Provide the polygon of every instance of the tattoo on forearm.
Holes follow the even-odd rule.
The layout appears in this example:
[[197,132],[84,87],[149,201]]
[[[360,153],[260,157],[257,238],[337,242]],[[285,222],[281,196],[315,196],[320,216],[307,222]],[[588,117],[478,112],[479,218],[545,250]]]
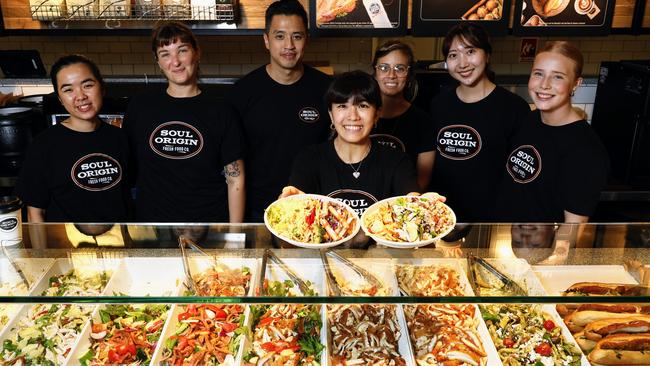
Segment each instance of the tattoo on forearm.
[[242,174],[241,173],[240,167],[237,161],[234,162],[225,166],[224,171],[226,178],[233,178],[238,177]]

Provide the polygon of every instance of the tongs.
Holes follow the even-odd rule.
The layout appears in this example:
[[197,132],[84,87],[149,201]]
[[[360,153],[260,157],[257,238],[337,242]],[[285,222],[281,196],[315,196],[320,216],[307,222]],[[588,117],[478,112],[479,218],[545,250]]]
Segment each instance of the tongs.
[[331,269],[328,256],[334,258],[352,269],[355,273],[366,281],[371,285],[379,288],[383,287],[382,282],[373,274],[362,267],[333,251],[329,250],[321,250],[320,254],[330,287],[334,296],[341,296],[341,290],[337,280]]
[[503,289],[514,296],[526,296],[527,292],[518,284],[507,276],[502,273],[484,259],[468,254],[469,275],[471,283],[480,295],[481,287],[476,280],[475,265],[479,265],[486,269],[500,281],[504,284]]
[[261,276],[261,283],[264,283],[266,267],[267,260],[269,260],[275,264],[286,273],[290,280],[295,284],[296,284],[303,295],[307,294],[312,290],[310,286],[299,276],[283,261],[271,250],[267,249],[264,254],[262,271]]
[[218,268],[220,264],[215,257],[211,255],[206,252],[200,247],[190,239],[182,235],[178,237],[179,246],[181,250],[184,270],[188,285],[189,290],[195,294],[201,296],[197,291],[197,286],[191,273],[190,267],[186,250],[186,246],[187,246],[196,251],[202,255],[208,258],[212,261],[214,268]]
[[29,290],[31,286],[27,278],[21,268],[17,265],[9,254],[4,242],[5,241],[1,241],[0,244],[1,247],[4,255],[7,259],[12,267],[18,275],[21,280],[26,287],[27,290]]

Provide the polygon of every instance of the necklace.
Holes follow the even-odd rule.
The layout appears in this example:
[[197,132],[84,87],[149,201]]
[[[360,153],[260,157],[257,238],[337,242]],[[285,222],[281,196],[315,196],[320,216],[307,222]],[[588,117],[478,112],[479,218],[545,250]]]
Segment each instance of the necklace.
[[348,166],[349,164],[353,171],[353,173],[352,174],[355,179],[358,179],[361,173],[359,171],[365,158],[367,157],[370,151],[371,147],[371,145],[369,145],[367,150],[362,158],[358,164],[359,165],[355,168],[353,164],[352,163],[348,163]]

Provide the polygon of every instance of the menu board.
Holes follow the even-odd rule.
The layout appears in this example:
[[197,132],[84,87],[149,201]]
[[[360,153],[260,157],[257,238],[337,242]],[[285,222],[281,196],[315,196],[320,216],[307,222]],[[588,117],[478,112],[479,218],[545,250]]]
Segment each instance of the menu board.
[[478,22],[487,29],[491,35],[504,35],[507,33],[510,8],[510,0],[413,0],[412,15],[412,26],[413,34],[417,36],[444,36],[451,27],[461,21],[473,21]]
[[543,36],[552,35],[603,35],[608,34],[611,28],[614,0],[516,0],[513,30],[514,35],[538,35]]
[[407,0],[310,0],[310,30],[314,35],[333,36],[390,36],[405,35],[407,30],[407,15],[408,4]]

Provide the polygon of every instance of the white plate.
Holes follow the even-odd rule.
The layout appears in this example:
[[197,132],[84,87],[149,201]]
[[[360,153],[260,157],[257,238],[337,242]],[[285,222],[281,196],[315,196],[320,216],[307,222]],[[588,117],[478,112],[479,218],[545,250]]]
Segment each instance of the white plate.
[[400,198],[424,198],[430,200],[430,198],[419,196],[396,196],[398,197],[393,197],[382,200],[368,207],[362,215],[360,220],[361,222],[361,227],[365,234],[373,239],[379,244],[389,247],[396,248],[416,248],[434,243],[448,234],[452,231],[456,223],[456,216],[452,209],[443,203],[443,204],[449,211],[453,224],[441,233],[435,237],[430,239],[413,242],[400,242],[390,241],[383,238],[370,232],[365,223],[365,218],[370,214],[379,209],[379,208]]
[[[360,222],[358,217],[353,209],[344,203],[330,197],[312,194],[300,194],[279,199],[269,205],[265,211],[264,218],[264,222],[268,230],[274,235],[280,239],[292,245],[304,248],[311,249],[330,248],[344,243],[355,237],[360,228]],[[279,202],[287,200],[303,200],[307,198],[310,198],[328,202],[345,208],[354,219],[353,223],[354,227],[352,233],[344,238],[337,241],[324,243],[306,243],[293,240],[283,236],[276,231],[269,223],[267,211],[273,206]]]
[[539,279],[548,294],[554,296],[561,296],[563,292],[572,285],[579,282],[599,282],[614,283],[637,284],[637,282],[625,269],[622,265],[577,265],[573,266],[534,266],[533,270]]
[[[427,258],[425,259],[395,259],[395,266],[402,265],[427,266],[432,265],[449,267],[458,272],[460,281],[460,289],[468,296],[474,296],[474,293],[468,280],[466,274],[466,270],[467,264],[465,260],[446,258]],[[478,325],[476,330],[483,346],[483,348],[487,355],[487,366],[497,366],[502,364],[488,330],[482,318],[478,306],[474,304],[475,308],[475,317]],[[410,341],[410,331],[407,335]],[[415,355],[414,349],[412,352]]]
[[[182,280],[179,276],[182,272],[179,261],[175,258],[137,258],[125,258],[108,284],[105,291],[106,296],[122,294],[129,296],[175,296],[179,294]],[[83,356],[93,344],[90,339],[91,327],[87,326],[84,330],[76,347],[72,352],[72,356],[69,361],[69,365],[79,365],[79,358]],[[106,307],[102,305],[94,310],[92,317],[92,322],[101,323],[99,310]],[[165,331],[165,327],[169,322],[170,310],[168,312],[161,336]],[[157,347],[162,343],[158,342]]]
[[[324,271],[320,270],[314,270],[322,268],[322,263],[320,259],[314,258],[286,258],[280,257],[285,264],[299,277],[312,283],[318,296],[325,296],[326,291]],[[272,262],[268,260],[264,278],[273,281],[284,281],[290,279],[286,273],[278,266]],[[325,311],[324,305],[321,309],[321,316],[322,324],[320,341],[323,345],[327,345],[327,333]],[[248,317],[246,323],[251,331],[250,338],[246,339],[244,345],[244,354],[248,353],[252,347],[252,337],[255,330],[252,326],[253,317]],[[327,349],[323,349],[320,362],[321,366],[328,366]],[[300,293],[295,286],[296,292]]]

